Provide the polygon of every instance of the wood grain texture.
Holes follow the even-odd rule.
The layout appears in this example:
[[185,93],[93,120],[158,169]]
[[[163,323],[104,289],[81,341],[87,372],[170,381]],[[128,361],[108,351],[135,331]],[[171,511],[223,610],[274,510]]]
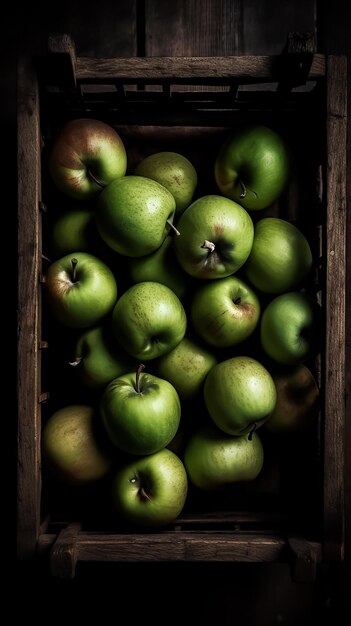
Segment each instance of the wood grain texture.
[[40,463],[40,413],[38,401],[40,390],[40,368],[39,337],[40,317],[39,279],[41,251],[40,223],[38,206],[41,182],[40,173],[40,139],[38,86],[34,67],[29,62],[21,61],[18,70],[18,314],[17,318],[18,330],[18,367],[17,386],[18,408],[18,554],[20,558],[32,556],[35,552],[40,522],[40,504],[41,486]]
[[[141,57],[129,58],[91,58],[79,56],[77,60],[77,79],[83,81],[104,81],[123,80],[127,83],[136,80],[154,81],[192,79],[212,79],[217,81],[221,78],[229,79],[236,77],[244,82],[256,79],[260,81],[278,78],[278,56],[231,56],[214,58],[210,57],[161,57],[145,58]],[[314,54],[309,77],[312,79],[324,76],[325,72],[325,56],[321,54]]]
[[324,557],[327,561],[338,560],[344,556],[344,482],[346,399],[345,380],[345,321],[346,251],[346,147],[347,125],[347,64],[346,57],[329,55],[327,65],[327,142],[328,146],[327,165],[327,212],[325,245],[326,283],[325,315],[326,329],[325,361],[326,365],[324,386],[325,404],[324,461]]
[[51,550],[50,557],[50,567],[52,576],[71,579],[75,577],[75,570],[77,558],[77,537],[81,527],[79,523],[72,523],[60,532]]

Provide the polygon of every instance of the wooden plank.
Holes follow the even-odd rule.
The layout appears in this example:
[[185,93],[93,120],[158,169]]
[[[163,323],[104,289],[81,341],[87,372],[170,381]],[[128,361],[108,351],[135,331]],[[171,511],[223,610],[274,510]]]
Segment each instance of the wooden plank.
[[40,227],[39,223],[40,175],[40,140],[38,87],[35,69],[31,63],[24,60],[19,63],[18,74],[18,314],[17,318],[18,358],[17,392],[18,402],[18,557],[22,558],[33,556],[39,532],[41,483],[40,468],[40,412],[38,402],[40,383],[39,332],[40,319],[39,280],[41,249]]
[[180,0],[173,0],[172,3],[152,0],[145,0],[145,56],[225,56],[238,54],[242,48],[242,27],[241,23],[242,7],[242,0],[194,0],[187,2]]
[[[154,81],[170,80],[211,79],[217,81],[221,78],[229,80],[236,77],[242,81],[256,79],[260,81],[278,79],[279,56],[232,56],[215,58],[211,57],[162,57],[144,58],[140,57],[130,58],[99,58],[77,57],[76,71],[77,79],[81,81],[96,81],[105,82],[123,79],[126,83],[137,80]],[[325,73],[325,56],[321,54],[315,54],[312,63],[309,78],[313,79],[323,77]]]
[[52,575],[61,578],[74,578],[77,558],[77,538],[81,525],[78,523],[72,523],[60,532],[51,550],[50,559],[50,567]]
[[327,206],[326,239],[324,254],[326,261],[326,299],[325,306],[326,340],[325,352],[326,366],[324,386],[325,402],[324,458],[324,558],[328,561],[343,559],[344,550],[344,493],[345,429],[346,414],[345,399],[345,315],[346,257],[346,145],[347,123],[347,64],[346,57],[329,55],[327,63],[327,144],[328,148],[327,161]]

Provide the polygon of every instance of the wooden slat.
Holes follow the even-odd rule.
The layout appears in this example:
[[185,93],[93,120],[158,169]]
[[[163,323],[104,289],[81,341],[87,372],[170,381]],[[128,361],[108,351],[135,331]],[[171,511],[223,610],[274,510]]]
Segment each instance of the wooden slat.
[[38,86],[34,67],[29,62],[21,61],[18,70],[18,319],[18,369],[17,384],[18,406],[18,558],[30,557],[34,553],[40,525],[40,499],[41,487],[40,464],[40,413],[38,403],[40,386],[39,326],[40,322],[39,301],[39,278],[41,253],[40,226],[38,213],[40,190],[40,142]]
[[324,558],[328,561],[343,559],[344,545],[344,492],[345,428],[346,413],[345,404],[345,316],[346,256],[346,144],[347,122],[347,66],[346,57],[329,55],[327,65],[328,80],[327,97],[327,140],[328,144],[327,167],[327,207],[326,240],[324,253],[326,261],[326,292],[325,313],[326,319],[325,422],[324,445]]
[[[77,57],[76,71],[77,79],[81,81],[98,80],[98,81],[121,80],[128,82],[135,80],[153,81],[172,80],[177,81],[195,79],[211,79],[217,81],[222,78],[228,80],[235,77],[244,81],[245,79],[272,80],[280,78],[277,73],[280,56],[230,56],[226,57],[159,57],[145,58],[141,57],[129,58],[99,58]],[[315,54],[312,63],[309,78],[312,79],[324,76],[325,72],[325,56],[321,54]]]

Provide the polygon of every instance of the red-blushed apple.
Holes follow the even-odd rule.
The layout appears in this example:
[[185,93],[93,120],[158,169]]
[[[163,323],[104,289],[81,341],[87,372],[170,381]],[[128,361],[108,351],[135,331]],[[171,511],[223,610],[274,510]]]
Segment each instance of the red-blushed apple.
[[180,234],[175,239],[175,251],[179,262],[183,269],[191,276],[202,279],[218,279],[234,273],[244,264],[250,253],[253,242],[254,230],[252,219],[246,210],[233,201],[218,195],[207,195],[199,198],[188,207],[180,217],[176,225]]
[[176,434],[179,426],[181,414],[181,406],[179,397],[174,387],[168,381],[147,373],[143,372],[144,366],[140,365],[136,372],[129,373],[112,380],[102,393],[100,404],[100,412],[103,424],[112,443],[121,451],[134,455],[147,455],[158,451],[167,446]]
[[141,361],[153,359],[172,350],[183,338],[186,332],[187,322],[185,310],[180,300],[170,288],[160,283],[149,281],[135,284],[124,292],[117,302],[112,313],[112,328],[118,341],[131,356]]
[[238,436],[248,434],[250,438],[253,432],[263,425],[274,409],[276,402],[277,394],[273,378],[265,366],[255,359],[248,356],[238,356],[221,361],[211,369],[205,381],[204,388],[204,396],[206,407],[210,416],[217,427],[227,434]]
[[217,155],[215,162],[215,178],[220,192],[225,196],[240,204],[247,210],[259,210],[268,207],[282,194],[286,187],[290,176],[291,168],[291,158],[289,149],[279,133],[267,126],[255,124],[249,124],[239,128],[229,135],[223,143]]
[[228,435],[213,425],[209,426],[200,427],[191,434],[186,444],[184,454],[184,463],[190,482],[196,487],[202,490],[214,490],[229,484],[241,481],[252,481],[258,476],[262,469],[264,461],[264,451],[259,435],[255,431],[250,438],[248,435],[236,436]]
[[313,258],[311,248],[307,239],[300,229],[289,221],[274,217],[267,217],[256,222],[253,246],[244,267],[245,275],[253,286],[263,292],[273,294],[283,293],[299,286],[311,271]]
[[252,334],[258,323],[260,315],[260,302],[254,290],[244,281],[236,276],[230,276],[203,284],[196,290],[191,301],[191,319],[193,327],[203,340],[212,347],[228,347],[236,345],[242,342]]
[[123,141],[113,127],[100,120],[88,118],[79,118],[67,122],[58,132],[54,140],[48,160],[49,170],[52,180],[59,190],[70,197],[80,200],[86,200],[98,195],[104,187],[114,180],[125,175],[127,166],[127,156]]
[[271,370],[272,375],[277,391],[277,403],[271,415],[263,427],[273,433],[282,434],[288,434],[296,432],[301,432],[309,428],[316,420],[320,406],[320,391],[316,380],[310,369],[303,364],[300,364],[296,366],[280,367],[279,370]]
[[109,314],[112,310],[117,298],[117,285],[114,275],[108,266],[98,258],[88,253],[75,252],[55,261],[49,266],[46,276],[46,294],[53,316],[63,325],[74,328],[87,328],[97,323]]
[[81,485],[91,483],[105,476],[112,467],[112,458],[111,451],[104,441],[97,435],[99,416],[91,405],[77,405],[64,406],[51,415],[44,426],[42,436],[42,444],[43,458],[58,479],[66,483],[74,485]]
[[175,521],[182,511],[185,505],[188,491],[188,477],[183,463],[179,457],[169,449],[166,448],[158,452],[144,457],[138,457],[117,472],[113,481],[112,492],[112,497],[117,512],[122,518],[136,526],[155,527],[165,526]]

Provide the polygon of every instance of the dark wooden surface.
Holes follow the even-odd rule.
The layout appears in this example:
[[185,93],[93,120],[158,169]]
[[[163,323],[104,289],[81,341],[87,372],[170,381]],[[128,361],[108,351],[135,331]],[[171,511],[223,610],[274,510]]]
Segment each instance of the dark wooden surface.
[[[64,0],[56,4],[29,3],[25,6],[9,7],[9,20],[4,25],[7,54],[3,60],[3,83],[7,93],[2,120],[4,135],[9,141],[9,160],[15,173],[15,86],[14,77],[16,48],[42,51],[49,32],[69,32],[75,38],[78,55],[99,57],[180,55],[277,54],[282,50],[290,30],[317,31],[319,52],[350,53],[350,2],[339,0],[333,2],[261,0],[180,1],[133,0],[101,3]],[[113,611],[117,618],[122,608],[137,622],[149,615],[151,606],[153,619],[165,622],[164,613],[158,609],[157,597],[162,596],[166,605],[167,623],[202,623],[227,625],[235,623],[263,626],[273,624],[349,623],[350,613],[343,619],[342,610],[348,603],[349,566],[322,573],[317,585],[301,585],[292,582],[289,569],[286,565],[254,566],[230,566],[224,564],[217,565],[172,566],[116,564],[102,566],[86,564],[78,565],[77,578],[71,582],[48,579],[46,566],[37,565],[35,571],[27,564],[18,569],[18,579],[23,600],[27,600],[27,614],[38,615],[38,598],[32,594],[31,580],[46,590],[48,600],[55,603],[57,615],[65,616],[70,601],[76,607],[80,601],[104,611]],[[348,348],[351,342],[351,293],[346,291],[346,318]],[[351,520],[350,489],[351,455],[346,459],[347,476],[346,507]],[[350,413],[351,368],[349,355],[346,376],[347,385],[346,401]],[[346,546],[350,555],[350,523],[346,529]],[[351,429],[349,425],[346,436],[351,450]],[[347,271],[350,277],[350,249],[348,250]],[[170,571],[176,580],[175,587],[169,581]],[[351,178],[349,174],[347,182],[349,193],[351,188]],[[16,230],[16,224],[9,220],[11,228]],[[104,594],[100,595],[101,582],[104,586]],[[349,217],[348,242],[351,231]],[[9,177],[16,184],[16,176]],[[144,592],[140,601],[140,588]],[[61,601],[57,607],[58,593]]]

